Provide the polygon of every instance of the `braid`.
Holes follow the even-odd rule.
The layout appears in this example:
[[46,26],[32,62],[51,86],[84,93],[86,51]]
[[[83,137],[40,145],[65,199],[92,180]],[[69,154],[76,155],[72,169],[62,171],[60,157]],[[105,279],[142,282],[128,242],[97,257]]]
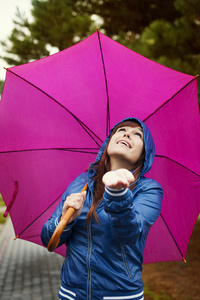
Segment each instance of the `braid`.
[[102,199],[104,191],[105,188],[103,183],[102,180],[103,175],[110,170],[109,163],[109,158],[107,154],[107,151],[108,143],[102,155],[101,159],[94,167],[95,170],[96,168],[96,173],[94,177],[93,176],[94,182],[93,202],[93,203],[87,215],[86,223],[87,223],[91,222],[92,218],[93,216],[98,223],[98,217],[96,213],[96,208],[101,199]]

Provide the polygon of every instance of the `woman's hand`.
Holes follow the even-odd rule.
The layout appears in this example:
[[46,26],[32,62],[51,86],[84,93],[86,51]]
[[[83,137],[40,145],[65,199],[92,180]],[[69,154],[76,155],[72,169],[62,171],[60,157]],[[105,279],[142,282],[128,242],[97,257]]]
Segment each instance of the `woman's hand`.
[[62,218],[69,207],[73,207],[75,210],[74,214],[72,216],[69,221],[69,223],[73,222],[81,213],[86,196],[86,191],[85,191],[81,193],[76,193],[72,194],[66,198],[65,202],[64,203],[62,213]]
[[129,187],[129,185],[135,181],[135,178],[131,172],[126,169],[117,169],[119,170],[111,171],[107,172],[103,177],[102,180],[104,184],[108,187],[120,190],[120,189]]

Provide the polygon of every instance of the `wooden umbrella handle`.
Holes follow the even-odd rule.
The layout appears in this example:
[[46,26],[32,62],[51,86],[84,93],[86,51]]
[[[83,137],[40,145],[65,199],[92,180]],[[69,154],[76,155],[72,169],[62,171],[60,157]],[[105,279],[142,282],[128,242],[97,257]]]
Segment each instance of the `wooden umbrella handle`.
[[[48,251],[53,252],[56,248],[58,245],[60,241],[60,237],[64,229],[72,215],[74,214],[75,210],[73,207],[69,207],[64,215],[58,224],[49,242],[47,247]],[[82,190],[81,193],[85,191],[86,191],[87,187],[87,182],[86,184]]]

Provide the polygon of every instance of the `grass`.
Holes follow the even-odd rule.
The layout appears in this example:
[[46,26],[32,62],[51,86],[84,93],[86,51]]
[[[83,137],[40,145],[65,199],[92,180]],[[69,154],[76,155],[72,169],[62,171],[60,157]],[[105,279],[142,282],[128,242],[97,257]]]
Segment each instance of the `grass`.
[[150,288],[147,284],[145,287],[144,285],[144,289],[145,299],[148,300],[171,300],[171,297],[168,295],[167,295],[165,291],[161,290],[159,294],[152,290]]
[[174,262],[167,262],[144,265],[143,279],[144,281],[145,300],[188,300],[192,299],[195,300],[199,299],[200,289],[199,279],[200,277],[200,261],[199,257],[200,251],[200,215],[194,228],[188,247],[186,258],[188,263],[184,264],[182,261]]
[[5,213],[1,212],[0,213],[0,224],[4,224],[6,222],[6,218],[3,217],[3,214]]
[[0,206],[5,206],[5,205],[2,195],[0,193]]
[[[4,224],[6,222],[6,218],[3,217],[4,212],[0,212],[0,224]],[[1,193],[0,195],[0,207],[5,207],[5,203],[4,202]]]

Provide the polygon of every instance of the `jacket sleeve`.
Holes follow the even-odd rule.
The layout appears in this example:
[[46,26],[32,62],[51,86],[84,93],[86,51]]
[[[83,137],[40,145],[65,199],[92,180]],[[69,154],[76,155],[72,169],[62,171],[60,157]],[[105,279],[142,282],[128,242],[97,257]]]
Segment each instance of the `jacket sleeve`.
[[137,189],[132,191],[129,189],[116,190],[105,187],[105,191],[103,196],[104,206],[105,211],[111,216],[114,233],[121,243],[135,243],[142,237],[146,237],[148,233],[150,228],[157,219],[160,213],[161,207],[162,198],[163,194],[161,186],[154,180],[147,180],[147,182],[143,184]]

